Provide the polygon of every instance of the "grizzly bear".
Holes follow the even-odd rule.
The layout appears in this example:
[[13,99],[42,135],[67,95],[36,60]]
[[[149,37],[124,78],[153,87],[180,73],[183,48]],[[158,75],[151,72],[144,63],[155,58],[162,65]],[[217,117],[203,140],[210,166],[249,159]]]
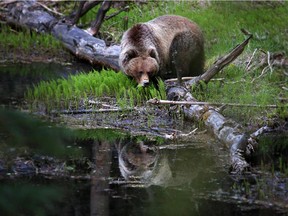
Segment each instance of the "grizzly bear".
[[193,22],[184,17],[173,15],[164,15],[147,22],[134,25],[134,26],[126,31],[123,36],[121,42],[121,51],[119,57],[119,64],[122,71],[129,76],[135,79],[140,86],[146,86],[157,77],[164,79],[167,79],[177,77],[180,83],[183,76],[195,76],[199,75],[203,72],[204,60],[204,39],[200,28]]

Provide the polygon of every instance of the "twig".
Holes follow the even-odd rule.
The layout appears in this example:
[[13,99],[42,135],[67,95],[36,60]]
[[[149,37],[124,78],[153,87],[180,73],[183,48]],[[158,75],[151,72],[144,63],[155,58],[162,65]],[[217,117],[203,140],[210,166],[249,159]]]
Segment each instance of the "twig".
[[253,79],[252,79],[251,83],[252,83],[257,79],[262,78],[260,77],[264,76],[265,73],[269,67],[269,65],[265,67],[264,68],[261,72],[261,74],[257,77]]
[[126,7],[122,8],[116,12],[104,18],[105,21],[110,19],[116,16],[121,13],[121,12],[126,11],[129,9],[129,6],[124,6]]
[[122,112],[134,110],[134,108],[121,109],[119,108],[116,108],[112,109],[90,109],[74,110],[53,110],[52,109],[51,114],[84,114],[95,113],[112,112]]
[[44,4],[40,3],[41,2],[36,2],[36,3],[48,11],[56,15],[61,16],[65,16],[63,14],[49,8]]
[[253,58],[254,58],[255,55],[258,50],[257,48],[256,48],[253,53],[247,64],[245,69],[246,71],[250,70],[250,66]]
[[268,50],[268,54],[267,59],[268,65],[270,69],[271,75],[273,73],[273,69],[270,61],[271,55],[269,51]]
[[114,106],[100,102],[99,102],[92,100],[88,100],[88,103],[92,105],[100,105],[104,107],[108,107],[112,109],[118,109],[116,108],[118,107]]
[[[176,78],[172,78],[170,79],[165,80],[165,84],[167,82],[175,82],[179,80]],[[211,79],[211,81],[222,81],[226,79],[223,78],[215,78]],[[191,80],[197,77],[182,77],[182,80]]]
[[5,0],[7,1],[0,2],[0,6],[6,5],[19,1],[17,0]]
[[273,108],[277,108],[277,105],[264,105],[246,104],[228,103],[220,103],[206,102],[182,101],[161,100],[160,100],[159,100],[155,98],[147,101],[147,103],[152,104],[158,104],[156,105],[163,104],[181,105],[200,105],[217,106],[227,106],[244,107],[260,107]]

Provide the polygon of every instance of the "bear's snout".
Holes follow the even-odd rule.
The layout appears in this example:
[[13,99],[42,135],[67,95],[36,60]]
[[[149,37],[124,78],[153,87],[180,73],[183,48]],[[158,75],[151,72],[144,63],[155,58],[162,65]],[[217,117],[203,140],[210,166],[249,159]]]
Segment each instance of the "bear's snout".
[[140,80],[139,85],[143,87],[147,87],[149,84],[149,75],[147,73],[143,73],[140,78]]

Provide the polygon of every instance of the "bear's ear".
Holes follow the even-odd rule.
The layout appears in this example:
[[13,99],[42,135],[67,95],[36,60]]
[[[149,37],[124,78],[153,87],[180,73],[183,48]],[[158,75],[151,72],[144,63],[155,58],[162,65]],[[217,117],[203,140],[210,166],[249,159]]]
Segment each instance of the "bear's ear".
[[136,50],[131,50],[133,49],[129,50],[126,52],[126,53],[124,61],[126,63],[130,60],[136,57],[137,57],[137,53]]
[[155,49],[150,49],[149,51],[149,55],[151,58],[155,58],[156,60],[157,56],[156,51]]

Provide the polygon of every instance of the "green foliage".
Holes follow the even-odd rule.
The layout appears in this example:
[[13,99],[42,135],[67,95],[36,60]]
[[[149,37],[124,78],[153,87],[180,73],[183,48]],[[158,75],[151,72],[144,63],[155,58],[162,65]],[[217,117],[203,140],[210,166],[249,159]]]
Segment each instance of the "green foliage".
[[[204,7],[197,1],[150,1],[146,3],[126,2],[131,9],[103,22],[100,33],[109,34],[118,44],[125,29],[124,20],[128,17],[128,28],[136,23],[145,22],[161,15],[174,14],[184,16],[198,23],[203,31],[205,38],[206,68],[210,65],[220,56],[226,53],[245,38],[239,29],[243,28],[255,35],[241,56],[246,56],[245,60],[239,56],[240,61],[235,65],[231,65],[217,76],[226,78],[224,82],[212,82],[193,93],[198,100],[215,102],[255,104],[259,105],[276,104],[282,106],[274,112],[283,118],[287,117],[287,104],[281,104],[277,99],[280,94],[282,98],[287,98],[287,93],[280,90],[287,82],[287,76],[277,70],[259,79],[253,80],[261,74],[262,68],[249,72],[244,71],[245,62],[256,48],[266,50],[270,52],[283,51],[288,54],[287,27],[288,2],[282,2],[233,2],[210,2]],[[84,75],[71,77],[67,81],[59,80],[48,83],[43,82],[34,89],[28,91],[27,96],[36,104],[41,101],[46,104],[47,110],[55,106],[62,107],[79,106],[79,99],[107,96],[116,98],[119,106],[124,107],[142,104],[147,98],[156,97],[165,98],[165,87],[160,87],[158,92],[155,88],[148,89],[136,89],[133,82],[125,78],[123,74],[114,74],[110,77],[101,72],[101,77],[92,71],[93,75],[88,75],[85,80]],[[5,27],[0,30],[0,43],[8,49],[12,46],[23,46],[23,50],[42,44],[50,49],[58,48],[60,44],[49,36],[43,36],[29,31],[13,33],[9,28]],[[245,121],[253,116],[256,118],[272,112],[265,109],[237,108],[225,109],[225,114]],[[81,18],[80,24],[88,25],[96,17],[100,4]],[[74,4],[65,2],[62,13],[69,14]],[[108,16],[116,12],[119,8],[112,8],[107,12]]]
[[75,136],[76,134],[77,139],[84,140],[91,139],[99,141],[110,141],[112,142],[116,140],[117,139],[122,139],[127,136],[126,134],[121,131],[114,130],[110,129],[98,129],[96,130],[79,130],[75,131]]
[[6,26],[1,26],[0,31],[0,42],[1,46],[0,47],[8,52],[9,51],[14,49],[16,51],[20,49],[24,51],[33,51],[41,49],[49,50],[49,52],[57,52],[61,46],[60,42],[52,36],[48,34],[40,34],[33,31],[27,30],[16,31]]
[[[274,72],[273,76],[264,76],[260,79],[254,79],[256,75],[252,73],[248,74],[241,68],[232,65],[223,71],[223,75],[219,75],[225,77],[225,81],[210,81],[207,85],[202,83],[201,87],[194,89],[194,93],[196,93],[198,99],[202,101],[207,101],[212,102],[223,103],[252,104],[260,107],[230,107],[224,110],[224,114],[234,118],[239,121],[247,122],[249,120],[256,122],[262,117],[272,113],[276,114],[276,112],[280,113],[284,116],[288,114],[282,106],[286,107],[278,100],[283,91],[280,87],[286,82],[287,83],[288,79],[282,74],[275,71]],[[264,107],[270,104],[278,105],[283,108],[270,110]],[[257,74],[257,71],[253,72]]]
[[124,30],[123,23],[124,18],[128,17],[128,27],[140,22],[145,22],[161,15],[170,14],[175,14],[184,16],[194,21],[202,28],[205,38],[206,65],[207,69],[219,56],[226,54],[231,49],[241,42],[246,36],[239,30],[243,28],[255,35],[249,43],[244,52],[239,58],[240,62],[230,65],[221,73],[216,77],[225,77],[225,82],[211,82],[206,86],[202,86],[197,93],[193,93],[198,100],[216,102],[229,103],[252,104],[263,106],[270,104],[275,104],[281,107],[276,110],[268,110],[262,107],[258,108],[230,108],[225,110],[224,114],[245,122],[253,117],[254,121],[260,117],[267,115],[272,112],[284,118],[288,115],[287,110],[287,104],[283,104],[276,98],[280,97],[287,98],[288,94],[281,89],[287,82],[287,77],[283,73],[277,70],[259,79],[255,79],[261,74],[263,67],[250,72],[245,71],[245,62],[252,54],[255,49],[262,49],[271,52],[283,51],[288,54],[287,27],[288,2],[279,3],[275,2],[271,3],[259,2],[211,2],[209,6],[203,7],[197,2],[191,1],[158,1],[145,4],[130,3],[130,11],[120,14],[111,20],[105,21],[102,27],[102,31],[112,31],[118,43]]
[[265,168],[264,163],[268,169],[273,170],[279,171],[283,173],[288,174],[288,162],[287,158],[288,148],[287,138],[288,138],[287,134],[276,134],[278,135],[270,136],[264,136],[260,138],[259,143],[259,148],[257,152],[261,159],[262,167]]
[[[270,3],[248,2],[235,2],[231,1],[219,2],[212,2],[208,7],[202,7],[197,1],[151,1],[146,4],[133,3],[133,2],[128,3],[130,8],[127,12],[122,12],[115,17],[104,22],[101,28],[101,32],[109,32],[116,41],[119,42],[123,33],[126,29],[124,27],[124,19],[128,17],[128,28],[137,23],[149,21],[160,15],[173,14],[184,16],[196,22],[203,30],[205,37],[207,61],[225,53],[241,41],[244,36],[239,29],[244,28],[254,34],[254,40],[251,41],[248,49],[253,50],[256,48],[261,48],[265,50],[274,51],[282,50],[288,52],[288,46],[286,28],[286,20],[288,11],[287,2],[279,3],[275,2],[272,7]],[[87,13],[81,20],[82,23],[88,23],[94,20],[99,7],[96,7]],[[117,9],[113,8],[108,11],[107,15],[114,13]]]
[[41,102],[45,104],[48,110],[53,107],[64,108],[68,108],[72,106],[77,107],[82,99],[82,104],[85,99],[91,98],[108,97],[116,97],[119,107],[133,107],[141,104],[147,100],[154,97],[161,98],[165,98],[165,87],[162,81],[159,82],[159,92],[154,86],[150,86],[147,88],[135,88],[136,82],[130,79],[122,73],[116,73],[113,71],[102,70],[101,72],[93,71],[87,74],[82,73],[74,76],[69,76],[68,79],[60,79],[49,81],[42,81],[32,89],[28,89],[26,96],[26,98],[34,104]]

